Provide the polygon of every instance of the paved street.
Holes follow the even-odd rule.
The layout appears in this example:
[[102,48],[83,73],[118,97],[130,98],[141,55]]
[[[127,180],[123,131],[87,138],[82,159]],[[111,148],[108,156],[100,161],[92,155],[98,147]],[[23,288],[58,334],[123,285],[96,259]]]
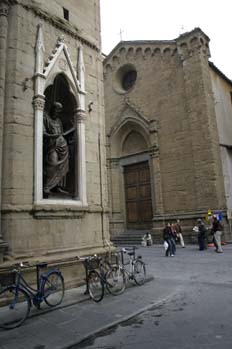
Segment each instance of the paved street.
[[[231,318],[232,314],[231,281],[231,262],[228,264],[229,268],[225,265],[226,278],[220,272],[220,268],[216,268],[215,273],[208,270],[207,266],[210,261],[214,265],[214,257],[210,255],[213,253],[211,248],[210,253],[200,255],[189,274],[190,278],[184,271],[183,279],[179,278],[181,282],[179,283],[178,292],[172,297],[163,301],[160,305],[152,306],[143,313],[93,337],[72,348],[73,349],[87,348],[90,349],[116,349],[120,348],[127,349],[141,349],[139,348],[152,349],[156,348],[161,349],[171,348],[174,349],[193,349],[197,348],[202,349],[230,349],[232,345],[232,325]],[[176,273],[169,280],[168,288],[172,287],[172,278],[176,286]],[[174,271],[181,260],[173,260]],[[197,270],[197,264],[199,268],[199,262],[201,262],[204,270]],[[208,275],[205,276],[205,281],[200,279],[206,270]],[[226,255],[222,265],[228,259]],[[194,251],[190,250],[191,256]],[[183,255],[182,250],[179,255]]]
[[[180,348],[227,348],[231,347],[232,337],[232,327],[231,323],[232,313],[232,300],[231,296],[232,280],[232,245],[225,245],[223,254],[215,254],[213,247],[205,251],[198,251],[196,246],[188,246],[184,249],[178,247],[176,257],[164,257],[164,251],[162,246],[154,246],[147,248],[141,247],[139,251],[147,264],[148,275],[155,277],[141,287],[137,286],[127,288],[124,294],[116,297],[107,295],[101,303],[96,304],[83,295],[84,288],[67,292],[63,306],[58,309],[44,313],[39,316],[33,316],[20,328],[9,331],[0,331],[0,348],[8,349],[13,348],[43,349],[52,348],[131,348],[165,348],[169,347]],[[39,313],[35,309],[33,313]],[[88,338],[87,342],[83,341]]]
[[[91,349],[114,349],[118,348],[129,349],[139,349],[143,348],[148,349],[164,349],[168,348],[177,349],[231,349],[232,345],[232,330],[231,315],[232,313],[231,288],[221,285],[204,285],[195,284],[189,285],[180,290],[179,294],[157,306],[152,307],[143,313],[127,321],[93,337],[79,345],[71,347],[74,349],[86,348]],[[223,294],[222,298],[219,294]]]

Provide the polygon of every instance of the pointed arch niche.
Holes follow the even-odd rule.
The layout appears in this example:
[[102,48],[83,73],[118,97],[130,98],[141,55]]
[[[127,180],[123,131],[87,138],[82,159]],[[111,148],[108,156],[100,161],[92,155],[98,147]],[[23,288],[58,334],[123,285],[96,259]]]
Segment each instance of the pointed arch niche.
[[112,211],[112,215],[110,221],[110,226],[111,234],[118,234],[118,232],[133,229],[148,229],[152,226],[153,206],[153,191],[152,174],[150,152],[150,135],[149,122],[131,110],[127,109],[126,112],[112,128],[109,141],[110,147],[109,181],[110,183],[110,195]]
[[[85,146],[85,92],[84,87],[85,83],[83,54],[81,45],[77,51],[78,63],[77,69],[78,73],[78,80],[66,45],[63,39],[58,39],[55,48],[49,57],[48,61],[44,65],[44,48],[42,27],[39,23],[36,47],[35,91],[34,102],[35,126],[35,152],[34,169],[35,173],[34,178],[34,204],[68,205],[87,206],[86,189],[86,169]],[[45,116],[50,114],[52,106],[54,102],[58,102],[62,104],[62,111],[59,117],[62,124],[62,128],[64,133],[71,129],[73,130],[66,139],[68,150],[68,168],[59,185],[60,191],[52,191],[47,195],[44,194],[44,185],[43,181],[44,165],[44,151],[44,144],[45,140],[43,135],[44,127],[44,120]]]
[[150,141],[149,127],[148,123],[143,123],[137,118],[128,118],[122,119],[119,124],[112,128],[111,134],[109,134],[110,140],[111,154],[111,158],[119,158],[132,155],[138,153],[148,152],[150,145]]

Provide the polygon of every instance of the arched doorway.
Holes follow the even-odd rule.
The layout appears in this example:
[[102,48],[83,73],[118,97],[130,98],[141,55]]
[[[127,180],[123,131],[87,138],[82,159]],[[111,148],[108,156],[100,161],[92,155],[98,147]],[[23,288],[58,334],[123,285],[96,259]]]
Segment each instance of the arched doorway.
[[138,163],[130,165],[124,167],[124,174],[125,196],[126,211],[127,221],[127,229],[147,229],[151,228],[152,224],[152,208],[151,187],[150,174],[149,161]]
[[109,158],[108,162],[109,176],[109,204],[111,208],[110,227],[111,238],[124,237],[131,239],[136,229],[136,236],[144,234],[144,229],[149,230],[153,225],[153,218],[155,207],[154,178],[153,177],[154,170],[151,155],[151,141],[150,122],[133,109],[129,104],[112,127],[109,136]]
[[[68,159],[67,164],[68,168],[64,177],[53,187],[49,190],[49,194],[44,191],[43,198],[55,198],[72,197],[76,196],[78,190],[76,180],[77,176],[75,172],[77,167],[75,163],[77,158],[76,153],[76,145],[77,141],[76,136],[76,132],[71,132],[65,135],[68,130],[74,129],[74,113],[77,107],[75,98],[71,92],[67,78],[62,74],[58,74],[55,78],[53,84],[47,87],[44,93],[45,97],[44,120],[46,116],[51,114],[52,107],[55,101],[62,105],[62,110],[59,116],[62,126],[65,141],[67,145],[68,149]],[[48,148],[46,145],[45,138],[43,138],[43,175],[45,176],[45,164]],[[45,183],[45,177],[44,180]]]
[[126,221],[127,229],[149,229],[152,224],[152,201],[151,190],[150,169],[148,160],[144,161],[147,157],[145,153],[147,152],[147,144],[145,138],[141,133],[134,129],[127,133],[122,145],[123,162],[125,165],[123,166],[124,170],[125,207],[126,209]]

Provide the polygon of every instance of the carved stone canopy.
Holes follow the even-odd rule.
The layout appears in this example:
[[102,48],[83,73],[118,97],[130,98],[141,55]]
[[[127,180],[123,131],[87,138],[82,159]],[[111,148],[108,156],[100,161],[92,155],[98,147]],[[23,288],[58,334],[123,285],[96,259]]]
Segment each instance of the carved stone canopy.
[[55,46],[45,63],[44,60],[44,55],[45,47],[44,43],[42,27],[41,22],[38,26],[38,30],[36,46],[36,65],[35,74],[36,84],[35,95],[43,95],[45,90],[48,86],[53,84],[55,77],[59,74],[64,74],[69,83],[70,89],[75,97],[76,99],[78,108],[81,108],[84,112],[85,108],[85,92],[84,88],[85,84],[85,78],[84,74],[85,70],[83,56],[83,49],[81,45],[79,46],[77,55],[78,57],[78,61],[77,68],[75,69],[70,56],[67,45],[65,43],[63,37],[58,38]]
[[[86,187],[85,141],[85,127],[84,123],[85,119],[85,70],[83,56],[83,49],[81,44],[77,50],[77,64],[75,69],[68,49],[63,37],[58,38],[54,48],[45,62],[45,45],[43,36],[42,25],[39,23],[35,51],[36,60],[35,71],[35,93],[34,100],[35,122],[35,173],[34,190],[35,196],[34,200],[36,204],[43,203],[44,198],[48,204],[61,204],[60,197],[51,192],[59,188],[62,197],[66,195],[66,202],[76,205],[83,206],[87,206]],[[69,161],[64,161],[64,170],[50,172],[55,175],[59,173],[61,180],[48,181],[52,178],[52,174],[49,178],[47,174],[50,169],[47,165],[50,163],[48,152],[49,147],[45,146],[45,138],[52,138],[51,135],[57,133],[61,135],[59,141],[64,138],[63,143],[67,142],[66,150]],[[45,132],[43,123],[47,120],[47,130],[49,130],[48,124],[52,128],[52,122],[49,124],[50,113],[53,102],[58,102],[62,104],[62,112],[59,118],[60,126],[58,120],[53,126],[59,131]]]

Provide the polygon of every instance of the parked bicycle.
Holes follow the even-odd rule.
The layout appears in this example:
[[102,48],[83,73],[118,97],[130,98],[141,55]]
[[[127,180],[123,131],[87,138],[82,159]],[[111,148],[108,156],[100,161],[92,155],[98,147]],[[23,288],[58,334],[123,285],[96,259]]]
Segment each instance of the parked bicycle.
[[54,307],[58,305],[62,302],[64,295],[64,280],[60,271],[56,268],[50,268],[46,271],[40,274],[40,270],[47,267],[47,263],[40,263],[36,264],[37,288],[31,287],[22,275],[22,269],[31,266],[27,263],[16,264],[12,272],[6,276],[11,276],[12,279],[10,284],[5,284],[5,278],[0,275],[0,285],[4,287],[0,291],[0,327],[6,329],[12,329],[22,325],[29,315],[32,303],[39,309],[40,305],[44,300],[49,307]]
[[[105,259],[96,255],[87,257],[80,259],[84,262],[86,273],[86,283],[87,287],[86,291],[95,302],[100,302],[104,296],[105,288],[113,295],[118,295],[122,293],[125,289],[127,279],[134,280],[137,285],[143,285],[145,281],[146,277],[146,268],[141,256],[136,256],[135,252],[136,248],[135,246],[131,247],[123,248],[119,251],[114,253],[115,261],[111,263]],[[124,256],[126,253],[129,257],[128,261]]]
[[96,302],[100,302],[103,298],[105,293],[105,288],[113,295],[118,295],[124,291],[125,287],[125,276],[122,270],[118,268],[118,263],[111,263],[105,259],[96,255],[90,256],[79,259],[84,262],[86,274],[86,284],[87,288],[85,293],[89,294],[92,300]]
[[[138,249],[134,246],[130,247],[123,248],[118,252],[121,254],[121,258],[119,259],[119,263],[118,265],[119,267],[127,277],[130,280],[134,280],[137,285],[143,285],[146,279],[146,269],[145,264],[140,255],[136,256],[135,250]],[[124,256],[126,254],[130,257],[128,261]]]

